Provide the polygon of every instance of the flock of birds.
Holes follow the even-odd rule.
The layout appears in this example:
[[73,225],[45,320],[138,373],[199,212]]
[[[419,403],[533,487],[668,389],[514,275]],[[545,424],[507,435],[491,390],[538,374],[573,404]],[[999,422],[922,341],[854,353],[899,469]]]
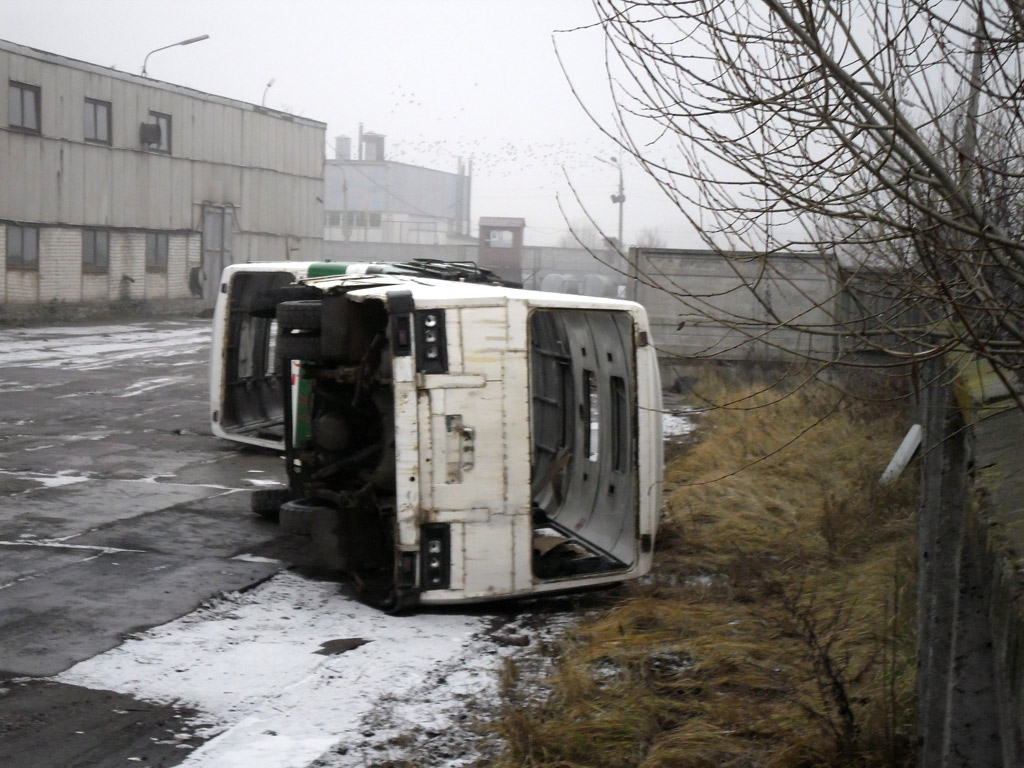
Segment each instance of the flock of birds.
[[[526,216],[528,224],[543,217],[563,226],[540,228],[537,234],[556,235],[567,230],[559,206],[573,207],[572,217],[579,218],[573,190],[590,199],[604,201],[617,191],[618,176],[613,159],[617,152],[613,144],[595,130],[586,137],[571,137],[559,130],[558,120],[551,120],[547,136],[536,128],[545,124],[543,111],[531,106],[531,114],[539,115],[532,125],[516,120],[500,132],[488,129],[501,114],[511,114],[516,107],[489,96],[469,104],[461,103],[450,107],[424,98],[405,86],[394,86],[388,96],[389,107],[382,112],[384,124],[364,124],[360,130],[385,133],[385,159],[456,174],[460,169],[473,177],[473,197],[491,209],[493,201],[522,201],[534,208],[541,207],[551,214],[540,217]],[[357,144],[353,133],[353,156]],[[523,215],[512,210],[507,215]]]

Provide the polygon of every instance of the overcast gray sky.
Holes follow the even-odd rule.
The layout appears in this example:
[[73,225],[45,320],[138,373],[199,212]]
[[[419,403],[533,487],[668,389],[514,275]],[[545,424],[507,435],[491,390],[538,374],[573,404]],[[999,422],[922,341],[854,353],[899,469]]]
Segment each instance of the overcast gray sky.
[[[259,104],[270,79],[275,83],[266,93],[266,105],[327,123],[328,144],[338,135],[356,136],[359,127],[386,135],[389,158],[454,172],[460,157],[474,160],[473,222],[481,216],[521,216],[527,220],[527,245],[555,245],[566,228],[555,198],[560,196],[570,222],[586,222],[566,179],[568,175],[590,213],[609,235],[616,234],[618,209],[610,199],[619,183],[615,169],[594,159],[618,154],[611,140],[603,136],[577,103],[555,55],[556,43],[578,93],[598,117],[609,115],[602,32],[589,26],[596,20],[590,0],[172,0],[0,0],[0,38],[78,59],[138,74],[149,50],[206,33],[209,40],[153,54],[147,65],[149,77]],[[657,229],[670,246],[688,247],[697,241],[636,165],[625,164],[625,241],[634,242],[643,229]]]

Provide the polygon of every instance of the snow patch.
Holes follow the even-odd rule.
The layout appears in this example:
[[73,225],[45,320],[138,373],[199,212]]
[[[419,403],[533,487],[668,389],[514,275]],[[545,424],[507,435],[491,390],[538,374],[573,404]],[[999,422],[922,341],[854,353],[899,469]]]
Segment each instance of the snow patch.
[[140,381],[132,384],[125,388],[124,392],[116,396],[121,398],[132,397],[180,382],[193,378],[190,376],[179,376],[175,377],[163,377]]
[[685,436],[690,434],[695,429],[695,425],[692,416],[684,411],[663,412],[662,419],[662,425],[663,435],[665,439]]
[[27,471],[18,471],[0,470],[0,474],[17,476],[38,483],[43,487],[48,488],[58,487],[80,483],[87,482],[92,479],[90,476],[76,474],[69,470],[60,471],[55,474],[50,474]]
[[16,541],[6,541],[0,540],[0,546],[49,548],[73,550],[94,553],[94,555],[101,555],[123,553],[144,553],[145,550],[126,549],[91,545],[78,545],[64,543],[67,539],[31,539],[21,537]]
[[[0,354],[0,366],[19,365],[40,368],[72,367],[82,370],[106,369],[116,362],[144,357],[148,359],[173,356],[192,351],[197,347],[209,347],[211,329],[207,326],[168,328],[166,323],[152,326],[57,327],[6,332],[4,347]],[[103,337],[102,341],[85,343],[73,338],[77,336]]]
[[[76,665],[56,678],[61,682],[121,692],[149,701],[184,703],[202,713],[204,735],[219,734],[189,756],[184,766],[215,768],[287,768],[305,766],[338,743],[362,744],[363,720],[379,701],[413,702],[431,712],[441,703],[428,697],[439,670],[448,669],[453,679],[437,692],[449,702],[480,689],[479,676],[498,663],[492,643],[473,639],[487,626],[488,618],[437,612],[393,617],[341,595],[337,583],[312,581],[285,571],[250,592],[226,594],[187,616],[147,632],[113,650]],[[319,655],[323,643],[341,638],[362,638],[367,643],[338,655]],[[482,646],[490,647],[492,663],[483,662]]]

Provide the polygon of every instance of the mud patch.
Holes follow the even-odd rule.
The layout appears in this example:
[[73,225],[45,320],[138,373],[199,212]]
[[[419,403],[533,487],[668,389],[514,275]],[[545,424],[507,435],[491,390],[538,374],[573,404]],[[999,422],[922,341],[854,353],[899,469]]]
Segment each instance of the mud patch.
[[316,654],[328,656],[331,655],[338,655],[357,648],[369,642],[361,638],[344,638],[323,642],[319,650],[315,651]]

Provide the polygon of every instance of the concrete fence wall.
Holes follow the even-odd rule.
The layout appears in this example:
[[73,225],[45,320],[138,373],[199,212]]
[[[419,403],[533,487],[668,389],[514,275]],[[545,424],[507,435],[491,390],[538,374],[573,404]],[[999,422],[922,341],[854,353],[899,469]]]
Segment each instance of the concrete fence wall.
[[825,361],[836,359],[838,344],[835,301],[837,285],[830,272],[830,264],[820,257],[776,254],[766,258],[757,254],[725,254],[713,251],[634,248],[630,250],[631,277],[628,296],[646,307],[665,377],[669,381],[702,361],[774,363],[791,361],[795,358]]
[[[542,247],[522,247],[518,279],[526,289],[530,289],[612,297],[626,294],[626,285],[629,279],[626,260],[616,252],[607,249],[590,251],[580,248]],[[479,246],[475,244],[429,244],[369,243],[349,241],[325,240],[323,244],[323,258],[335,261],[399,262],[415,259],[435,259],[447,261],[470,261],[479,263]]]

